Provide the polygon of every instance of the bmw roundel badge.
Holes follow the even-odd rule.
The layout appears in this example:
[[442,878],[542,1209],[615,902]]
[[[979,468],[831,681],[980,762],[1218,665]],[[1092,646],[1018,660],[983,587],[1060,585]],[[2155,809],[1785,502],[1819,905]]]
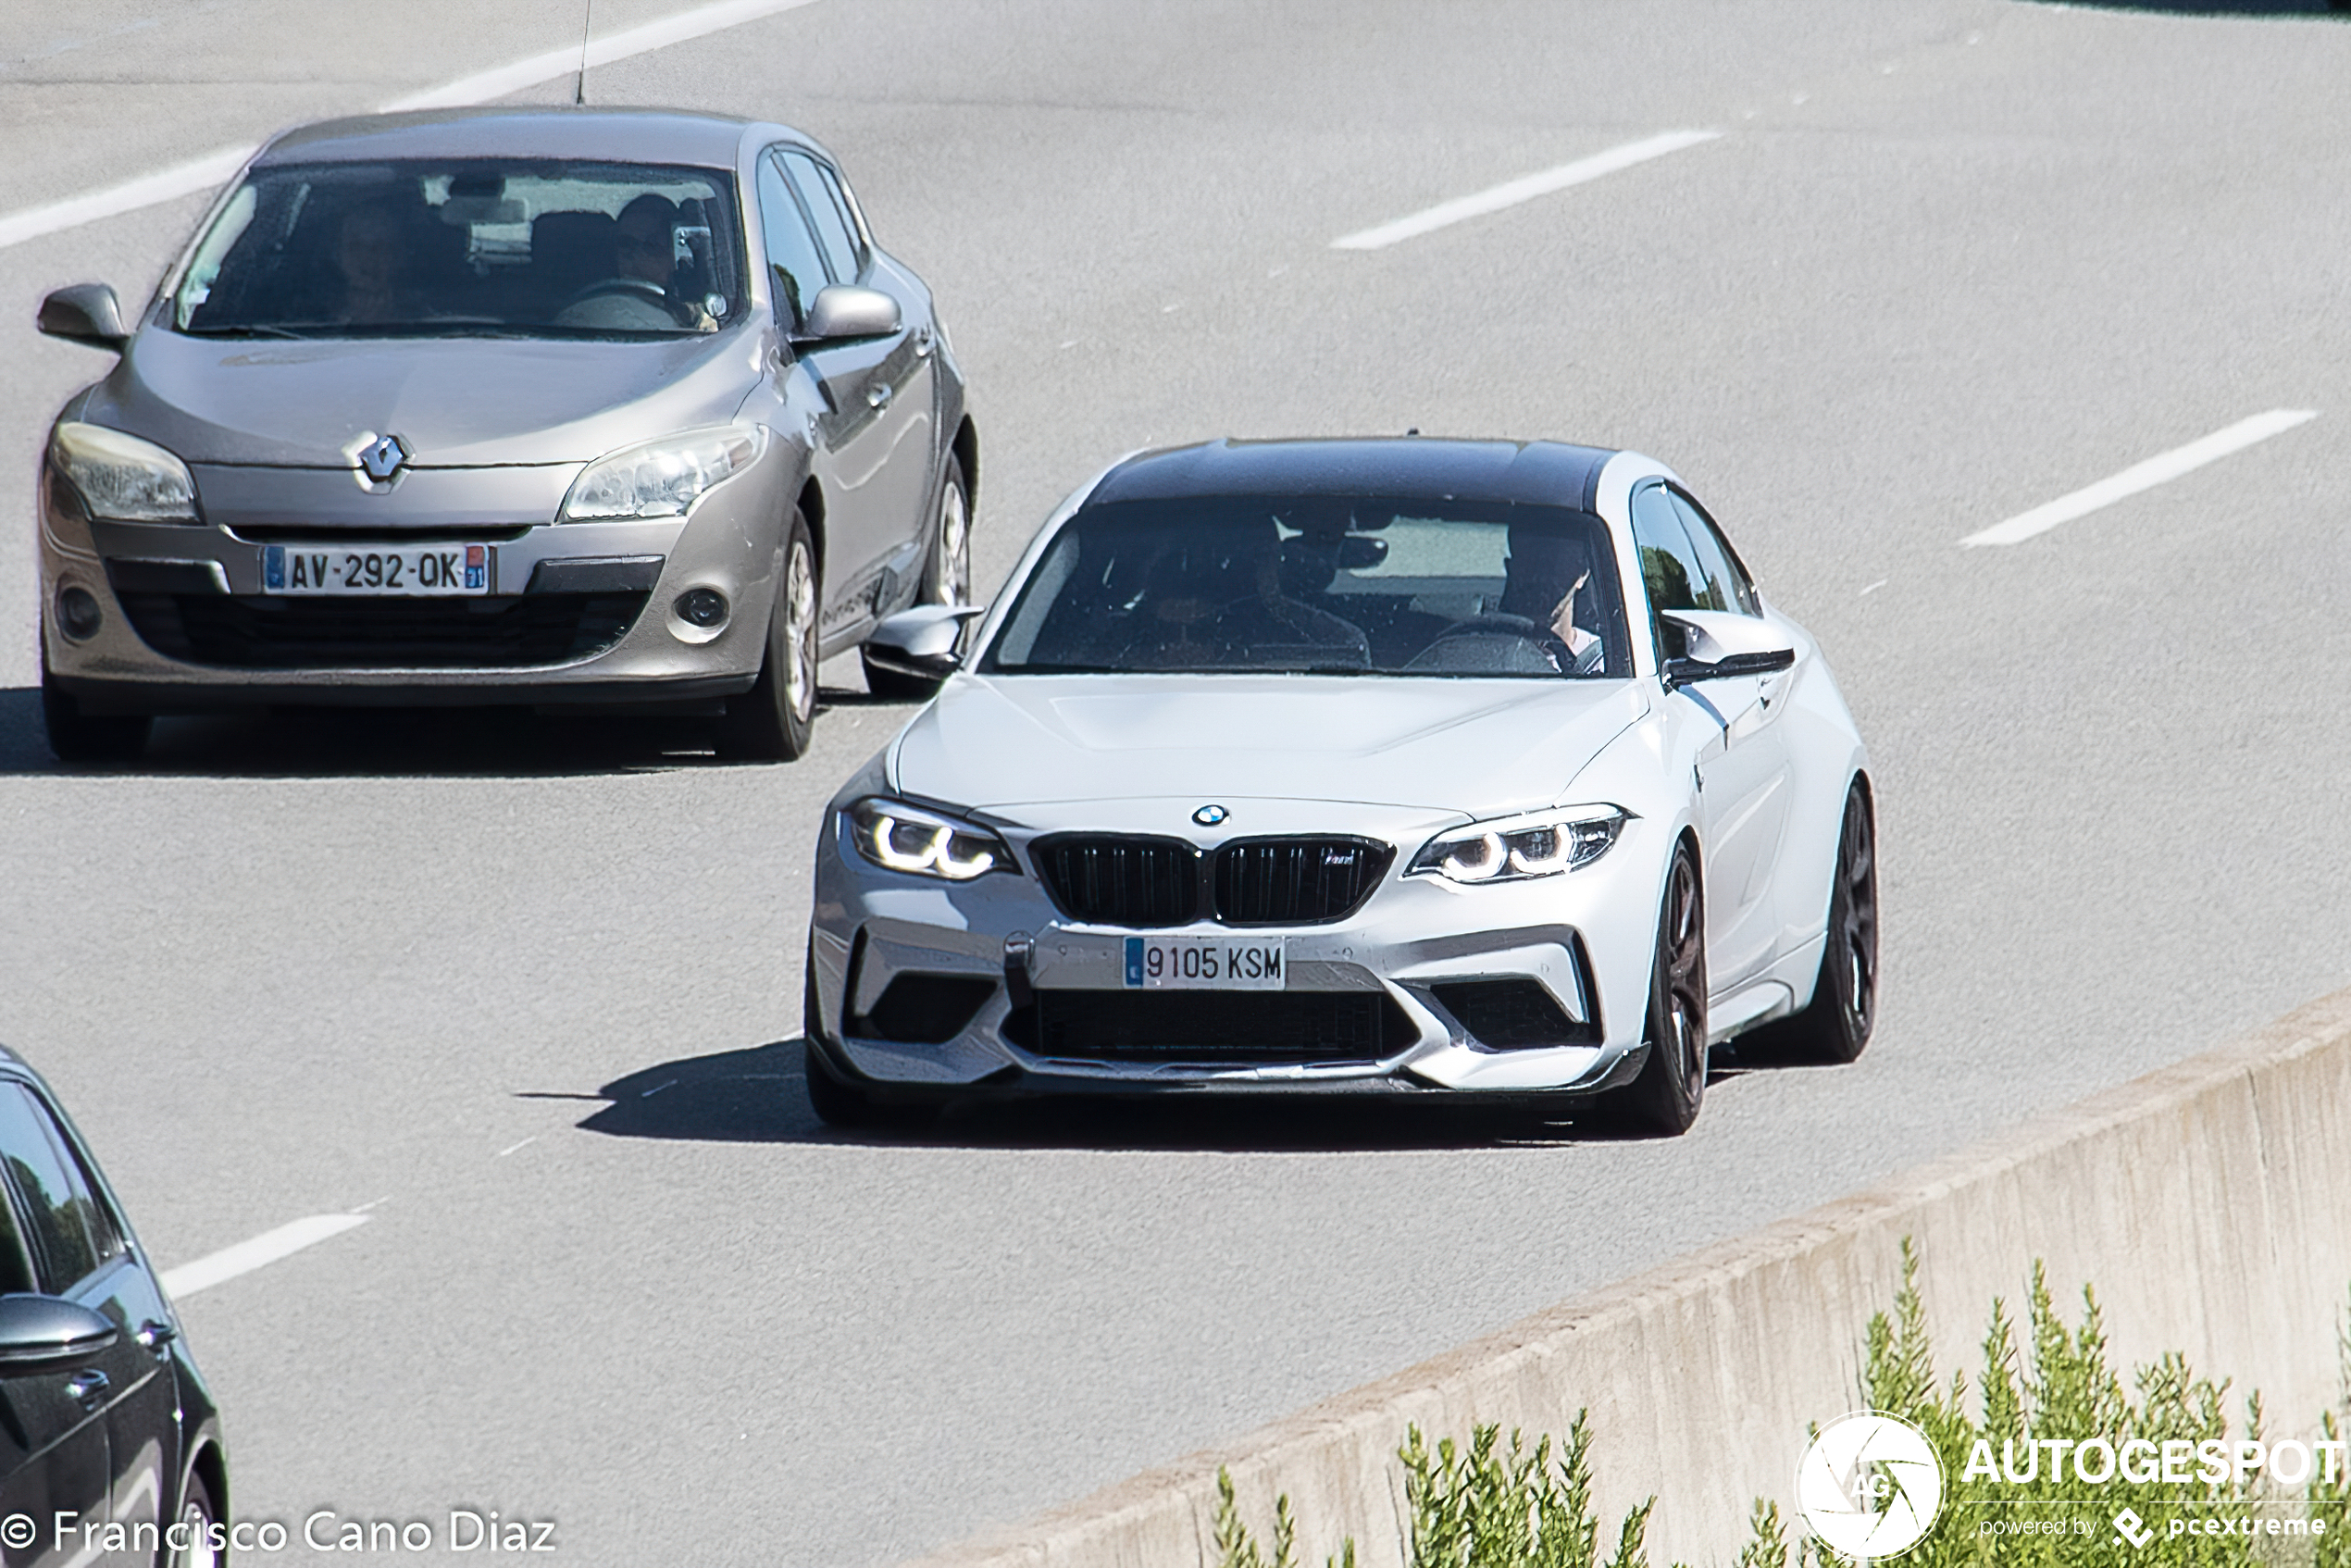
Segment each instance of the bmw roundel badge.
[[1204,827],[1214,827],[1225,821],[1230,814],[1223,805],[1210,803],[1198,808],[1192,815],[1192,822]]

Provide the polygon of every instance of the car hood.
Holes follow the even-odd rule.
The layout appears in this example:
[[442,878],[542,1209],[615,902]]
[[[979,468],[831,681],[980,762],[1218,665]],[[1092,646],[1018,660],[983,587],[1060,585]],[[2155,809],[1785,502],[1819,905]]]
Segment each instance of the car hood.
[[892,787],[916,796],[1016,815],[1021,805],[1193,795],[1204,803],[1262,798],[1339,801],[1487,815],[1552,804],[1587,761],[1645,711],[1632,682],[1285,677],[955,677],[902,732],[891,760]]
[[650,342],[463,339],[294,341],[200,339],[153,329],[140,332],[115,374],[94,390],[80,417],[157,442],[190,463],[349,468],[351,449],[364,435],[400,435],[418,468],[585,462],[634,442],[731,419],[759,375],[760,337],[752,330]]

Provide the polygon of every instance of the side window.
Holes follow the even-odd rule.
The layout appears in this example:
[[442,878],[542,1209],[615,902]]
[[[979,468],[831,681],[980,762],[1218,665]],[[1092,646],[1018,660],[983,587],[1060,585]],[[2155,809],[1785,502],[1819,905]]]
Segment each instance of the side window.
[[[1661,485],[1651,485],[1636,492],[1632,501],[1633,529],[1644,581],[1652,614],[1670,609],[1718,609],[1705,568],[1689,540],[1670,496]],[[1661,622],[1661,638],[1666,641],[1666,629]]]
[[1691,498],[1678,492],[1668,491],[1699,561],[1727,608],[1750,616],[1760,616],[1761,610],[1751,580],[1710,518]]
[[863,271],[863,247],[829,173],[812,158],[797,151],[786,150],[779,155],[804,200],[835,282],[854,282]]
[[760,160],[758,195],[766,259],[771,271],[771,284],[789,330],[797,330],[804,324],[809,305],[827,281],[823,260],[799,202],[783,175],[773,153]]
[[30,1228],[31,1249],[44,1289],[62,1294],[124,1251],[124,1244],[47,1111],[22,1086],[0,1084],[0,1153]]
[[38,1289],[31,1262],[12,1203],[8,1200],[5,1189],[0,1189],[0,1294],[31,1293]]

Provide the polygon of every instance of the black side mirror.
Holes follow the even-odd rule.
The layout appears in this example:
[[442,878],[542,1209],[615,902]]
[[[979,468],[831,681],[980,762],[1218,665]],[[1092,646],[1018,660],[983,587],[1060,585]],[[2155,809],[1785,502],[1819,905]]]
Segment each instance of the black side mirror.
[[38,311],[37,330],[44,334],[119,354],[127,345],[131,335],[124,326],[118,300],[109,284],[95,283],[74,285],[53,292],[44,298]]
[[864,657],[871,665],[898,677],[935,688],[961,666],[959,648],[964,623],[986,615],[984,606],[918,605],[884,617],[869,635],[864,646]]
[[806,323],[798,340],[806,343],[843,342],[888,336],[898,331],[903,319],[896,299],[881,291],[852,285],[833,284],[819,291],[810,305]]
[[120,1332],[112,1322],[91,1309],[62,1298],[31,1294],[0,1295],[0,1377],[56,1370],[83,1361],[112,1347]]

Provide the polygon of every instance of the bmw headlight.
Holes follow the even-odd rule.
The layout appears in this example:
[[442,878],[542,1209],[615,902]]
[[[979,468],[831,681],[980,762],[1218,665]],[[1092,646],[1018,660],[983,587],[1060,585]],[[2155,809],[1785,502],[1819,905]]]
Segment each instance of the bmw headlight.
[[762,433],[755,426],[731,426],[681,434],[613,453],[590,465],[573,484],[561,513],[564,521],[682,516],[703,494],[751,466],[763,445]]
[[1001,839],[991,832],[904,803],[879,796],[858,801],[847,811],[851,837],[858,852],[870,863],[891,871],[958,881],[969,880],[992,871],[1014,867],[1010,852]]
[[124,521],[193,523],[198,521],[193,479],[185,464],[169,451],[148,441],[101,426],[66,420],[53,429],[48,454],[49,465],[73,486],[92,516]]
[[1469,884],[1521,880],[1561,874],[1595,861],[1613,844],[1629,814],[1612,805],[1592,805],[1500,818],[1449,831],[1433,839],[1416,854],[1406,875],[1435,875],[1452,882]]

